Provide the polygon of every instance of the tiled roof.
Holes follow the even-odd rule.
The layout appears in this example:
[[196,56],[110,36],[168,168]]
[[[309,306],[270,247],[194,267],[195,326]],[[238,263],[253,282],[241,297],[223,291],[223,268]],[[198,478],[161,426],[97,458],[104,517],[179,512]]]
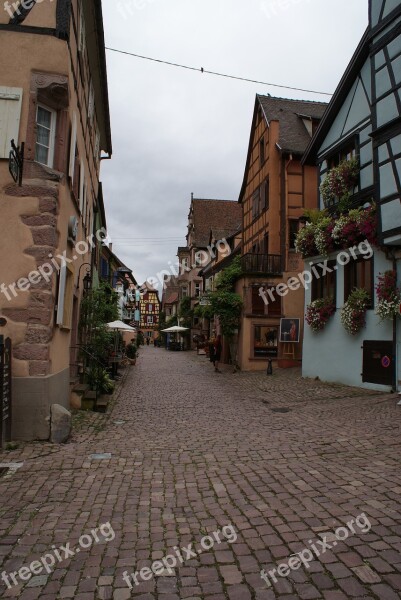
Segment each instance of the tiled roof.
[[302,118],[306,118],[321,119],[327,107],[327,103],[279,98],[268,96],[256,95],[263,109],[267,121],[280,121],[280,131],[279,142],[280,148],[284,151],[303,154],[312,139],[306,128]]
[[211,230],[228,230],[234,232],[240,228],[242,224],[242,207],[238,202],[229,200],[221,200],[201,199],[193,198],[192,202],[194,233],[194,245],[198,247],[207,247],[209,243],[210,233]]
[[165,304],[173,304],[177,302],[178,302],[179,297],[178,293],[173,293],[168,296],[165,302]]
[[220,229],[212,228],[211,233],[212,238],[216,240],[217,241],[226,239],[226,240],[230,238],[241,231],[241,229],[239,228],[232,228]]

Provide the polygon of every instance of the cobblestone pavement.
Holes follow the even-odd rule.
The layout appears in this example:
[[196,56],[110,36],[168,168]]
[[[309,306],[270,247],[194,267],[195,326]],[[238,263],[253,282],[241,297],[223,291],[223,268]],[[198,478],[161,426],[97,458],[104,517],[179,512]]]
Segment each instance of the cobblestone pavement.
[[[53,551],[54,564],[44,578],[36,564],[34,577],[9,589],[3,580],[0,596],[27,599],[119,600],[136,599],[282,600],[400,599],[401,586],[401,508],[400,427],[401,407],[396,407],[396,397],[302,379],[298,369],[252,374],[214,373],[209,361],[192,353],[172,353],[150,347],[143,349],[136,367],[130,367],[111,414],[79,413],[72,442],[59,448],[46,444],[27,444],[0,455],[0,462],[22,462],[23,466],[0,477],[0,556],[4,573],[14,572]],[[178,565],[169,571],[163,564],[153,564],[156,576],[147,571],[126,583],[123,578],[169,555],[174,555]],[[68,543],[75,553],[60,563],[54,559],[57,548]],[[268,575],[300,551],[309,568],[299,561]],[[109,521],[113,530],[102,527],[103,536],[90,531]],[[111,453],[101,460],[92,453]],[[313,558],[312,545],[321,553]],[[268,584],[259,573],[264,568]],[[192,542],[195,556],[187,549]]]

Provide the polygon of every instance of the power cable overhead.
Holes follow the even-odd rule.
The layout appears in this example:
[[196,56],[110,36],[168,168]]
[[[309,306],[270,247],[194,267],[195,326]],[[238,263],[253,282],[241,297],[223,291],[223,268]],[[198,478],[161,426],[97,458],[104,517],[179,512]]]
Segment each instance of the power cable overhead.
[[199,72],[203,74],[207,74],[241,81],[278,88],[307,93],[330,96],[334,95],[331,93],[307,89],[261,81],[243,77],[231,75],[204,69],[203,67],[199,68],[175,63],[160,59],[153,58],[109,47],[106,47],[106,50],[117,53],[129,56],[175,67]]

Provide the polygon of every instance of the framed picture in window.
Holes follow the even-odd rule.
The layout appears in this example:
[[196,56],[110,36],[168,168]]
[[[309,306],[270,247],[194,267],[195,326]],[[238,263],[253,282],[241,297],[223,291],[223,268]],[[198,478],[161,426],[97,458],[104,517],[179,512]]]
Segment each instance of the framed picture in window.
[[280,321],[280,342],[285,343],[299,343],[300,339],[300,318],[282,318]]

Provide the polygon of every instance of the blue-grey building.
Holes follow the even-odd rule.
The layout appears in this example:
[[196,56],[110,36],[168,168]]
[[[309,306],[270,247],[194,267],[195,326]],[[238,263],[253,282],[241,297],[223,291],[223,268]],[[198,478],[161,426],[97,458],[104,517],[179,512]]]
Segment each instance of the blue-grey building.
[[[348,210],[377,205],[378,223],[377,229],[378,243],[370,254],[366,246],[354,249],[347,265],[338,260],[339,250],[331,252],[328,257],[314,256],[308,259],[304,265],[314,279],[306,293],[306,309],[312,301],[331,295],[335,301],[336,311],[322,331],[315,332],[305,324],[303,356],[303,376],[381,390],[401,388],[401,318],[381,320],[375,311],[378,299],[376,289],[379,275],[390,270],[398,272],[398,282],[401,281],[401,6],[401,0],[369,0],[369,25],[338,87],[303,160],[307,164],[317,164],[320,170],[320,183],[324,181],[331,169],[346,161],[356,160],[358,168],[356,179],[352,181],[348,201]],[[355,335],[348,334],[341,322],[341,310],[354,287],[367,290],[371,299],[366,314],[366,325]],[[338,220],[341,214],[339,197],[330,202],[321,194],[320,205]],[[317,281],[312,269],[323,259],[329,259],[332,271]]]

